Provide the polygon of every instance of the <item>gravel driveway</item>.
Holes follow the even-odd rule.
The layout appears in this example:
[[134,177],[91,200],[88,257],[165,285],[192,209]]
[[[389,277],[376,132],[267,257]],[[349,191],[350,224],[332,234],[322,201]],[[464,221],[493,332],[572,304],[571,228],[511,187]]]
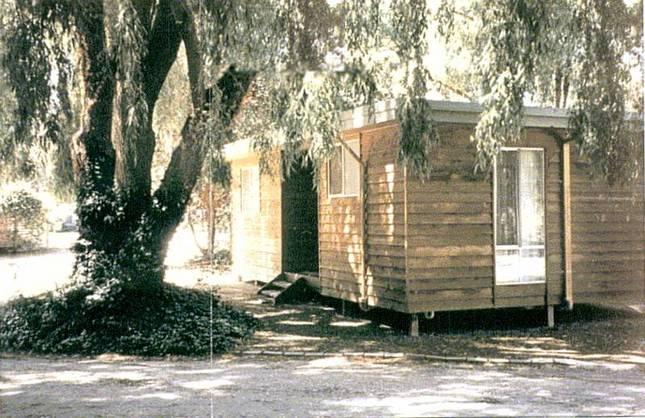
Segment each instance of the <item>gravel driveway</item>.
[[572,414],[589,416],[610,415],[645,415],[645,372],[636,366],[614,371],[555,367],[478,367],[398,361],[384,362],[353,361],[343,357],[289,360],[273,360],[265,358],[220,358],[210,364],[208,360],[188,361],[144,361],[140,360],[12,358],[0,358],[0,416],[211,416],[211,400],[214,416],[461,416],[534,415]]

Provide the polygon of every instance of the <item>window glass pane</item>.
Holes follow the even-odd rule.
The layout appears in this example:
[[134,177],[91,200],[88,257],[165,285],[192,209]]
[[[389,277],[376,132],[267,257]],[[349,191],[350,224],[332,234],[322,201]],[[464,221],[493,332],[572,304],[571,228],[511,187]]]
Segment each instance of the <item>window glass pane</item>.
[[342,194],[343,190],[343,186],[342,183],[343,179],[342,172],[342,157],[343,151],[341,146],[337,146],[334,151],[334,153],[329,162],[329,194],[332,195],[338,194]]
[[497,245],[514,245],[518,244],[517,239],[518,234],[517,231],[518,226],[517,217],[517,176],[518,172],[517,151],[502,151],[497,155],[496,170],[496,194],[497,198],[496,205],[496,235]]
[[520,276],[519,267],[520,258],[518,249],[498,249],[496,252],[496,258],[495,275],[496,283],[500,284],[509,283],[516,283],[519,279]]
[[528,282],[545,281],[545,252],[544,248],[537,248],[535,249],[521,249],[520,252],[519,266],[521,271],[519,273],[519,281],[524,282]]
[[520,242],[522,246],[531,245],[544,245],[544,175],[543,152],[532,150],[521,150],[519,154],[519,172],[520,216],[521,220],[520,225]]
[[[345,149],[344,167],[345,187],[344,195],[358,195],[360,190],[360,163],[353,157],[349,151]],[[360,148],[359,141],[346,142],[351,150],[358,156],[360,156]]]

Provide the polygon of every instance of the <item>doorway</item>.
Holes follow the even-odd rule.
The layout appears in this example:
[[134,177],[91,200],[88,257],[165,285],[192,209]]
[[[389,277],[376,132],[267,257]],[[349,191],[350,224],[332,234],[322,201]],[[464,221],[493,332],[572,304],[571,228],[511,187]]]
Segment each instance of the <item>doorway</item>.
[[282,263],[284,272],[305,273],[318,273],[318,193],[314,186],[314,174],[313,167],[309,164],[303,165],[298,162],[289,175],[282,179]]

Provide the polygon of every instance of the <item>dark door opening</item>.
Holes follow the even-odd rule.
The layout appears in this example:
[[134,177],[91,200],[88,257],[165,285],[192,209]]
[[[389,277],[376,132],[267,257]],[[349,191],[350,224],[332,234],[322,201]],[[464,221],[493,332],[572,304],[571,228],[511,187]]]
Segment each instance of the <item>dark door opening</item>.
[[313,168],[309,165],[302,167],[299,163],[282,182],[282,256],[283,272],[318,272],[318,196],[317,191],[314,187],[314,177]]

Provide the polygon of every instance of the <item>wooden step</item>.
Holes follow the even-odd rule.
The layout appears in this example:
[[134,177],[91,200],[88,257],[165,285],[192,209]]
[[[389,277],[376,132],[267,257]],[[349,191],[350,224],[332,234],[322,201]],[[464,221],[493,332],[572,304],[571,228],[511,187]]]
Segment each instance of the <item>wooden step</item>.
[[318,272],[312,272],[294,273],[286,272],[282,274],[285,278],[285,279],[293,283],[301,279],[305,280],[308,286],[315,290],[315,291],[320,292],[320,280]]
[[271,299],[274,304],[288,303],[294,300],[299,300],[310,297],[319,291],[318,288],[311,286],[307,283],[311,280],[311,276],[298,273],[282,273],[263,286],[258,290],[258,294]]
[[269,297],[275,300],[282,292],[279,290],[275,290],[265,289],[261,291],[261,294]]
[[290,282],[286,280],[282,280],[278,279],[271,282],[271,285],[278,288],[283,289],[285,289],[289,287],[293,282]]
[[294,283],[301,277],[299,273],[294,273],[286,272],[282,274],[283,278],[290,283]]

